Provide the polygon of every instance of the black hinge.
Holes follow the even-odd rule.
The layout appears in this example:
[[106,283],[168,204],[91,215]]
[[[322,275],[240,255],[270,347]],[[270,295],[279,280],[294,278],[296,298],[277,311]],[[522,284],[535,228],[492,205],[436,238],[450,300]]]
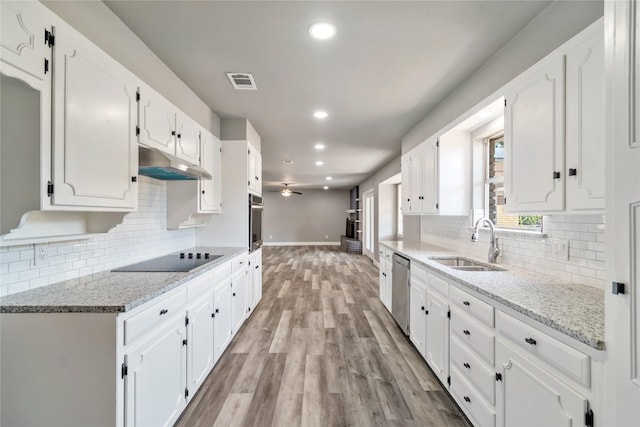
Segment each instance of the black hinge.
[[188,398],[189,394],[189,392],[188,388],[185,388],[185,398]]
[[49,60],[45,58],[44,61],[44,74],[47,74],[49,70]]
[[439,209],[439,203],[436,203],[436,209]]
[[495,376],[496,381],[502,381],[502,374],[500,373],[496,373]]
[[592,409],[588,409],[585,415],[585,427],[593,427],[594,425],[594,415]]
[[135,183],[137,182],[137,176],[132,176],[131,179],[132,182]]
[[48,181],[47,188],[47,196],[50,197],[54,194],[54,186],[52,182],[50,181]]
[[451,385],[451,378],[449,375],[447,378],[447,384],[450,385]]
[[437,139],[436,142],[436,147],[439,147],[439,139]]
[[182,342],[183,346],[186,346],[187,344],[187,339],[184,339]]
[[189,322],[189,319],[186,315],[185,320],[185,326],[188,326]]
[[507,203],[507,199],[505,196],[504,201],[504,203],[502,204],[506,205]]
[[48,31],[50,30],[45,29],[45,44],[49,46],[47,47],[53,47],[55,44],[55,37],[52,32]]
[[136,126],[136,128],[135,132],[136,136],[139,136],[140,134],[140,127],[138,126]]
[[136,101],[139,102],[141,98],[140,93],[138,90],[136,93]]
[[504,107],[508,106],[507,105],[507,101],[505,98],[504,103]]
[[447,313],[447,317],[450,318],[451,318],[451,314],[450,309]]
[[124,379],[124,377],[128,375],[128,369],[126,364],[124,363],[122,363],[121,368],[121,378]]
[[620,282],[612,282],[612,294],[618,295],[619,294],[625,294],[625,284]]

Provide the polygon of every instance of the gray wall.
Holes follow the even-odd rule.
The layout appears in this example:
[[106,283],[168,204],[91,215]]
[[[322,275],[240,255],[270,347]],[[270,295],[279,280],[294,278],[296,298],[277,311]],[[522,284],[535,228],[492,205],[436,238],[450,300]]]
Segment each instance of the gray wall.
[[169,100],[201,125],[216,135],[220,137],[220,118],[147,47],[127,26],[100,1],[88,1],[42,1],[42,3],[133,73]]
[[603,1],[555,1],[510,41],[488,61],[437,106],[402,139],[402,154],[407,152],[446,126],[524,71],[603,15]]
[[277,192],[263,192],[264,211],[263,234],[263,240],[265,244],[274,243],[339,242],[340,238],[345,232],[346,209],[349,209],[349,190],[303,190],[304,195],[293,195],[287,198],[282,196]]

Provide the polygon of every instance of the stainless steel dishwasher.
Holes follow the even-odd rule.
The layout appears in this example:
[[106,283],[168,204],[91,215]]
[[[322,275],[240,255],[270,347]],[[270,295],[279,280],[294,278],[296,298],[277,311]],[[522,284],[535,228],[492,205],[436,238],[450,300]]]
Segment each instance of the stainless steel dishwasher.
[[392,314],[398,324],[407,336],[409,333],[409,299],[410,295],[409,288],[409,278],[410,260],[404,257],[394,253],[392,259],[393,259],[392,274]]

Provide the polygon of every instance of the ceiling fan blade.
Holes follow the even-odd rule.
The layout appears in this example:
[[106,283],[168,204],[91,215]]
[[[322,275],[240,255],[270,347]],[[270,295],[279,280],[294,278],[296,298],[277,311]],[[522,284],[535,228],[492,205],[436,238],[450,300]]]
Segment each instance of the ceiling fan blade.
[[291,191],[291,193],[301,195],[304,193],[296,191]]

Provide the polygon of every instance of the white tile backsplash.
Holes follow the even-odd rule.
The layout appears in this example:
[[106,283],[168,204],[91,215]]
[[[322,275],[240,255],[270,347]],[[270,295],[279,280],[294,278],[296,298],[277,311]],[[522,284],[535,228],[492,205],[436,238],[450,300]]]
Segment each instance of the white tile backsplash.
[[62,242],[52,242],[47,245],[48,263],[41,266],[34,266],[34,245],[9,246],[0,248],[0,296],[11,294],[90,274],[107,270],[164,254],[195,246],[195,229],[167,231],[166,226],[166,182],[140,176],[138,180],[139,184],[139,210],[126,215],[122,223],[107,233],[99,235],[87,240],[78,240]]
[[[591,215],[552,215],[543,217],[543,229],[548,238],[533,235],[498,233],[501,254],[498,259],[498,263],[543,273],[570,281],[604,289],[605,229],[605,215]],[[482,260],[486,259],[489,246],[489,231],[481,232],[477,243],[471,242],[470,218],[463,216],[457,217],[437,216],[421,216],[421,241],[452,249]],[[555,259],[551,254],[551,238],[569,239],[569,260]]]

